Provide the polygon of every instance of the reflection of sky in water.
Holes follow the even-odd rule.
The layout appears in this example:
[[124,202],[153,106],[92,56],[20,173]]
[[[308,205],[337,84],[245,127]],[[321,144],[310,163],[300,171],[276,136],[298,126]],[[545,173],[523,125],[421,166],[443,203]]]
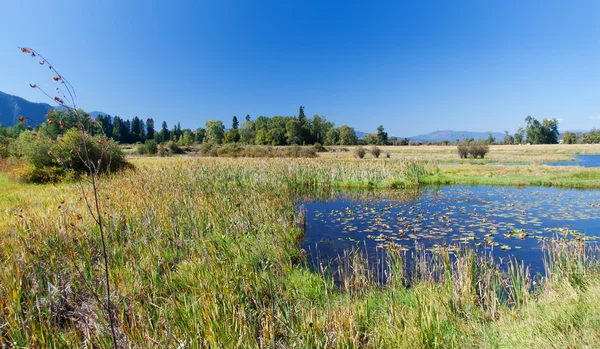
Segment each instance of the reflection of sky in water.
[[573,156],[578,160],[573,162],[552,162],[546,164],[556,166],[572,166],[595,167],[600,167],[600,154],[580,154],[582,155],[577,155]]
[[400,199],[381,199],[381,195],[365,192],[350,199],[342,194],[341,198],[327,201],[305,202],[306,218],[306,231],[303,246],[313,257],[318,253],[322,257],[335,258],[345,250],[358,246],[365,248],[370,256],[376,255],[377,246],[392,243],[412,249],[416,240],[428,247],[469,244],[476,248],[491,251],[495,257],[506,257],[513,255],[533,267],[534,271],[540,270],[542,258],[541,240],[564,235],[564,228],[580,232],[587,235],[586,239],[593,239],[600,234],[600,190],[573,190],[550,188],[522,188],[452,186],[435,189],[426,187],[417,197]]

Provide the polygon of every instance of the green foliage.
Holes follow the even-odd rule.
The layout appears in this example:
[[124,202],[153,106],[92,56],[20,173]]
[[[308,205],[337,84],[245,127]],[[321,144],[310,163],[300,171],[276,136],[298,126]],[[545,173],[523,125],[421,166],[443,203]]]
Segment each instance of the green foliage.
[[148,140],[144,143],[139,143],[137,147],[137,153],[142,155],[146,154],[153,155],[151,154],[156,154],[158,151],[158,144],[153,140]]
[[582,135],[582,142],[586,144],[596,144],[600,143],[600,130],[599,130],[594,129],[589,132]]
[[523,144],[523,143],[525,139],[525,131],[522,127],[518,129],[514,136],[514,144]]
[[384,129],[383,125],[379,125],[377,128],[377,139],[378,145],[386,145],[388,141],[388,136],[387,132],[384,131]]
[[216,120],[210,120],[205,123],[206,132],[205,130],[205,138],[204,142],[212,143],[216,144],[220,144],[223,142],[224,130],[225,128],[223,122]]
[[224,143],[237,143],[240,139],[240,137],[239,132],[237,128],[233,128],[228,130],[224,133],[223,142]]
[[577,136],[574,132],[566,131],[563,135],[563,143],[566,144],[577,144]]
[[271,146],[249,145],[243,147],[238,144],[232,143],[220,145],[216,145],[211,143],[203,143],[200,147],[198,153],[199,155],[211,157],[227,157],[272,158],[312,158],[318,156],[314,147],[302,147],[295,145],[289,147],[277,148]]
[[300,120],[291,119],[286,124],[286,132],[285,134],[288,144],[293,145],[302,144],[303,139],[302,134],[303,129],[302,128],[302,124]]
[[36,133],[32,131],[24,131],[19,137],[16,142],[16,147],[19,151],[15,155],[24,159],[30,164],[36,168],[52,167],[59,166],[58,158],[59,154],[54,153],[57,149],[56,142],[49,138],[40,136]]
[[513,136],[508,133],[510,132],[506,131],[505,132],[505,136],[503,140],[503,144],[507,145],[511,145],[515,143],[515,140]]
[[357,142],[357,137],[355,132],[353,128],[346,125],[342,125],[339,129],[339,144],[342,145],[355,145]]
[[23,180],[41,181],[45,178],[53,181],[62,177],[65,168],[78,174],[87,173],[91,169],[87,166],[92,166],[94,170],[100,173],[114,171],[124,166],[125,162],[119,146],[102,135],[91,136],[72,127],[56,140],[46,137],[42,137],[32,131],[23,132],[15,142],[15,156],[23,158],[29,166],[22,172]]
[[238,130],[239,124],[239,122],[236,116],[233,116],[232,121],[232,129],[237,130]]
[[254,122],[247,120],[247,121],[242,123],[239,132],[240,138],[240,142],[246,144],[254,144],[255,138]]
[[525,130],[527,142],[533,144],[557,144],[559,135],[558,128],[558,123],[557,119],[544,119],[541,123],[536,119],[530,116],[528,116],[525,120],[527,124]]
[[101,135],[96,136],[92,136],[77,129],[73,128],[65,133],[54,145],[53,152],[61,164],[66,166],[77,173],[85,173],[89,171],[88,165],[92,167],[101,173],[116,171],[125,165],[125,160],[119,146],[114,142]]
[[6,158],[10,156],[10,152],[11,144],[16,141],[15,140],[11,138],[9,138],[3,135],[0,135],[0,158]]

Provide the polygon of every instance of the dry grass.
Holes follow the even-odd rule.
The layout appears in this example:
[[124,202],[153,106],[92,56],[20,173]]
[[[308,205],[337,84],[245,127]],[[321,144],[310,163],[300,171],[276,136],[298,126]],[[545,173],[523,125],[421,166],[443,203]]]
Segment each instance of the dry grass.
[[[124,347],[329,348],[415,348],[547,344],[579,346],[594,345],[600,330],[596,312],[583,313],[580,309],[600,309],[595,255],[581,256],[583,248],[557,250],[552,256],[552,279],[536,294],[526,295],[528,280],[516,263],[512,275],[502,273],[498,266],[467,251],[453,261],[445,249],[422,259],[408,289],[402,255],[396,255],[386,270],[391,281],[383,288],[358,254],[350,254],[327,272],[310,272],[297,245],[303,231],[297,227],[296,200],[304,188],[330,188],[338,183],[391,183],[403,179],[402,174],[421,169],[398,161],[353,161],[269,159],[225,159],[155,158],[134,161],[136,169],[101,179],[102,211],[106,218],[120,347]],[[102,295],[103,283],[97,276],[100,269],[98,234],[84,207],[76,184],[32,185],[13,183],[0,176],[0,313],[0,346],[51,348],[80,347],[110,347],[110,335],[95,294]],[[581,271],[586,274],[586,287],[580,287]],[[559,312],[551,307],[564,299]],[[541,342],[534,337],[542,333],[548,337]]]
[[[528,163],[532,163],[562,161],[573,161],[572,155],[581,154],[600,154],[600,145],[595,145],[579,144],[577,145],[495,145],[490,146],[490,151],[486,156],[485,160],[477,160],[474,162]],[[456,146],[426,146],[381,146],[382,153],[390,152],[392,159],[414,159],[444,162],[461,162],[456,150]],[[348,152],[334,152],[320,153],[319,156],[327,158],[338,158],[343,159],[352,157],[354,146],[347,146]],[[329,147],[333,149],[340,147]]]

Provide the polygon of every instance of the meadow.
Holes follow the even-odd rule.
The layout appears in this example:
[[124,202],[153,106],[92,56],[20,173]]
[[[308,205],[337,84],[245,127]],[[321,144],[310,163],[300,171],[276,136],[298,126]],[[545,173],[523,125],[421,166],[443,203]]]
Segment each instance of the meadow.
[[[312,269],[299,245],[303,237],[302,217],[297,208],[298,198],[334,188],[369,187],[400,188],[431,184],[535,185],[600,188],[598,169],[560,168],[538,165],[525,167],[457,165],[443,166],[393,152],[391,160],[194,158],[131,158],[134,168],[100,178],[100,203],[108,238],[111,283],[114,289],[111,314],[117,325],[118,347],[238,348],[527,347],[591,347],[600,342],[600,281],[597,249],[580,241],[557,240],[545,246],[545,276],[534,277],[518,260],[506,260],[504,265],[466,248],[452,258],[447,248],[432,253],[416,248],[410,265],[401,251],[389,250],[390,262],[385,267],[387,282],[382,286],[359,251],[350,251],[334,262]],[[112,347],[106,316],[99,235],[84,202],[93,195],[84,183],[65,183],[40,185],[15,183],[0,173],[0,341],[3,347]],[[551,158],[567,155],[559,146]]]
[[[600,154],[600,145],[596,144],[558,144],[554,145],[490,145],[490,151],[484,159],[458,159],[455,145],[442,146],[434,145],[410,146],[380,146],[382,153],[389,152],[392,159],[414,159],[453,163],[487,163],[491,162],[520,164],[523,163],[537,163],[561,161],[573,161],[573,155],[580,154]],[[321,157],[332,158],[353,158],[353,150],[357,147],[355,146],[345,146],[348,151],[321,153]],[[371,146],[365,146],[367,150]],[[337,147],[338,150],[343,147]]]

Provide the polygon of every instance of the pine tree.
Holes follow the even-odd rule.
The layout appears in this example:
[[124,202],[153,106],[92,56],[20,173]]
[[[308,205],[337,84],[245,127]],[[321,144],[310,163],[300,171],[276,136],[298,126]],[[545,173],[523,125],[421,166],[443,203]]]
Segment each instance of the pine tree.
[[146,121],[146,125],[147,133],[146,131],[147,137],[147,139],[154,139],[155,135],[154,124],[154,122],[152,118],[148,118]]
[[232,129],[237,130],[239,126],[239,122],[236,116],[233,116],[232,123]]

